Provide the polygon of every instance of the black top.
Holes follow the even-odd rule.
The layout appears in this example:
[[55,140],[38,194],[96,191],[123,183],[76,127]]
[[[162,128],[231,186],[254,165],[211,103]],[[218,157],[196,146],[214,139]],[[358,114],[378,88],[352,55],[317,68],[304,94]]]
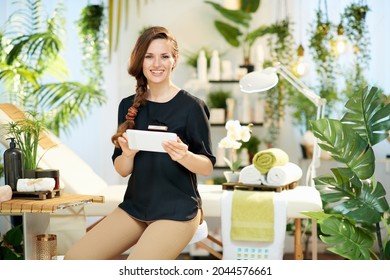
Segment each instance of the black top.
[[[195,217],[199,208],[201,208],[201,199],[198,192],[196,175],[178,163],[172,160],[167,153],[139,151],[134,158],[134,169],[129,179],[124,201],[118,206],[135,218],[145,221],[161,219],[168,219],[182,221],[186,221]],[[184,90],[180,90],[169,102],[161,103],[147,101],[145,105],[141,106],[135,119],[135,129],[147,130],[149,125],[163,125],[168,127],[168,132],[175,132],[187,146],[190,152],[207,156],[214,166],[216,157],[212,154],[211,147],[210,127],[208,122],[209,111],[205,103],[200,99],[191,95]],[[135,94],[122,100],[119,105],[118,114],[118,124],[123,123],[129,107],[133,104]],[[122,153],[121,149],[115,148],[112,157],[113,161]]]

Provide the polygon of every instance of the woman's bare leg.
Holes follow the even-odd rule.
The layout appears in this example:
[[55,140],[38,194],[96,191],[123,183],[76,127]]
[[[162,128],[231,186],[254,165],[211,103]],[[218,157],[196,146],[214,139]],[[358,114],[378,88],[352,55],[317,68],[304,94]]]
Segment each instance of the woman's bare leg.
[[120,208],[117,208],[89,231],[87,234],[73,245],[66,254],[64,259],[77,259],[92,260],[111,259],[119,255],[135,244],[144,231],[147,226],[145,222],[138,221],[130,216]]
[[190,221],[185,222],[168,220],[160,220],[150,223],[132,250],[128,258],[128,259],[139,260],[143,260],[147,259],[154,260],[173,260],[177,258],[192,238],[196,231],[199,225],[201,216],[201,211],[199,211],[197,216]]

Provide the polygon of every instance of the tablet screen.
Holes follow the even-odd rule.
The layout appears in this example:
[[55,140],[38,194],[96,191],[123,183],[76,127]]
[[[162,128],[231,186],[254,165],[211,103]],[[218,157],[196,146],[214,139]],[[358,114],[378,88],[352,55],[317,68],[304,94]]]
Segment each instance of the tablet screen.
[[128,129],[126,130],[128,141],[129,146],[131,149],[155,152],[161,152],[166,153],[162,146],[162,142],[172,140],[178,139],[176,133],[168,132],[151,131],[143,130]]

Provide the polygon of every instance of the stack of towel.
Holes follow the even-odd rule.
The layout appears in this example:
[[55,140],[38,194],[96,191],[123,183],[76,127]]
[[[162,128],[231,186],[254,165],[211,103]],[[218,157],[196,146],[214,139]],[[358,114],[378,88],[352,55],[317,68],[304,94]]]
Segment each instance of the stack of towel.
[[283,150],[276,148],[271,148],[258,152],[253,158],[253,163],[250,165],[243,168],[240,173],[239,182],[246,184],[260,184],[272,186],[283,186],[298,181],[302,176],[302,169],[297,165],[289,161],[289,157]]
[[276,148],[271,148],[259,152],[254,155],[253,159],[253,163],[256,168],[263,174],[267,174],[270,169],[275,166],[280,166],[284,165],[289,161],[289,157],[286,152],[280,149]]

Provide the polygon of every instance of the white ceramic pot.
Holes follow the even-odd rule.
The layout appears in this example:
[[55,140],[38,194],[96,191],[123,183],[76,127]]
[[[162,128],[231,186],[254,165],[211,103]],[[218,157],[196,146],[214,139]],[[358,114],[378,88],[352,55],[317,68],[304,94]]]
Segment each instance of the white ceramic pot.
[[231,182],[235,183],[233,182],[238,182],[239,180],[239,173],[238,171],[234,172],[230,171],[225,171],[224,174],[225,177],[227,181],[228,182],[232,183]]

